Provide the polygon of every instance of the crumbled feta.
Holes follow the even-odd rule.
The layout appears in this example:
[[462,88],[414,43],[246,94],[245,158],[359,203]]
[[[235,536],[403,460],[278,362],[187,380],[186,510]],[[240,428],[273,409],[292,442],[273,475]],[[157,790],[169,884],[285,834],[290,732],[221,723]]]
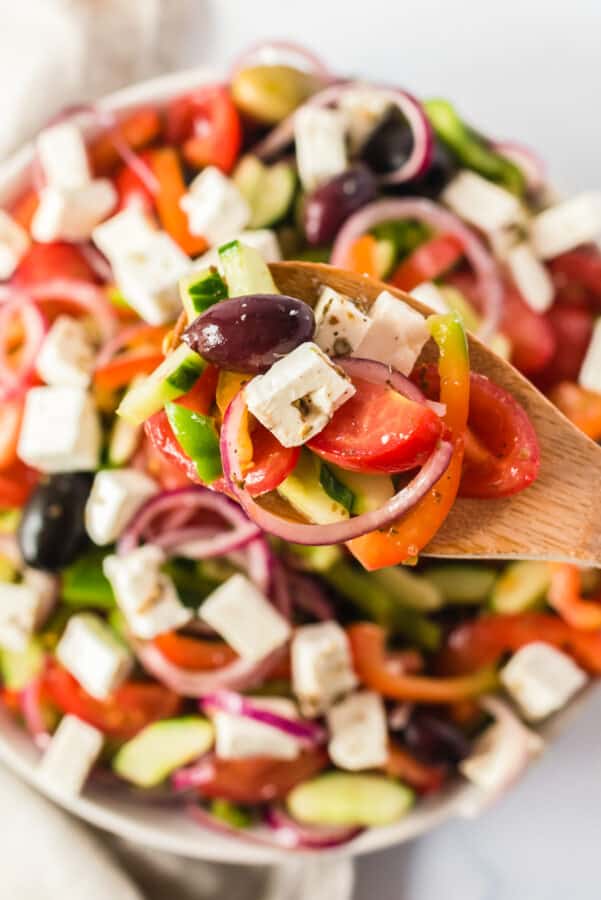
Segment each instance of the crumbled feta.
[[486,232],[494,232],[523,221],[524,213],[520,200],[513,194],[472,171],[463,170],[447,185],[442,194],[442,199],[456,214],[469,223]]
[[[281,250],[276,232],[265,228],[266,229],[246,230],[228,236],[226,242],[236,240],[258,251],[266,263],[276,262],[282,259]],[[219,247],[215,246],[193,261],[194,270],[200,271],[210,267],[216,267],[223,276],[223,269],[219,253]]]
[[315,334],[315,343],[327,354],[331,356],[338,356],[351,354],[361,342],[367,333],[370,325],[370,321],[351,299],[326,286],[322,291],[314,311],[316,327]]
[[103,570],[113,589],[117,603],[124,614],[129,627],[134,635],[143,639],[151,639],[164,632],[177,629],[188,623],[192,617],[192,612],[181,603],[172,579],[160,570],[160,566],[165,562],[165,556],[161,548],[148,544],[122,556],[106,556],[103,565]]
[[587,675],[569,656],[545,642],[533,642],[517,651],[501,671],[500,675],[503,685],[519,706],[525,717],[533,722],[542,719],[564,706],[587,682]]
[[356,153],[383,119],[391,104],[390,95],[367,85],[360,85],[345,91],[341,94],[338,107],[346,115],[349,144],[349,148],[352,153]]
[[307,342],[297,347],[294,351],[275,363],[265,374],[255,377],[245,388],[247,405],[251,413],[286,447],[299,446],[321,431],[328,423],[337,409],[355,394],[355,389],[349,378],[335,366],[316,344]]
[[48,385],[68,385],[85,388],[89,385],[95,357],[94,349],[82,322],[64,314],[56,319],[43,341],[36,363],[37,372]]
[[191,262],[187,256],[166,232],[155,232],[144,247],[121,255],[112,261],[116,281],[128,304],[148,323],[152,325],[166,324],[176,318],[181,308],[178,285],[179,280],[191,270]]
[[[225,759],[235,759],[261,756],[273,758],[292,760],[299,755],[301,747],[299,740],[277,728],[241,715],[236,715],[217,710],[213,717],[216,735],[215,750],[217,757]],[[255,706],[288,718],[296,718],[298,713],[295,703],[285,698],[250,698]]]
[[589,345],[584,359],[581,368],[578,379],[580,386],[587,390],[601,393],[601,318],[598,318],[595,324]]
[[47,473],[95,470],[98,466],[101,444],[101,428],[98,414],[91,396],[83,388],[66,386],[33,387],[27,392],[18,445],[18,454],[21,459],[33,467]]
[[331,737],[328,748],[330,757],[334,764],[340,768],[352,771],[357,771],[384,766],[388,758],[388,733],[386,713],[381,696],[368,690],[351,695],[330,708],[327,715],[327,719]]
[[12,276],[22,258],[29,248],[30,240],[26,230],[6,212],[0,209],[0,281],[8,279]]
[[348,639],[343,629],[334,620],[320,623],[302,626],[296,629],[291,646],[292,677],[293,691],[299,701],[302,712],[306,715],[317,715],[325,711],[336,698],[354,689],[358,682],[353,666]]
[[42,189],[39,202],[31,224],[31,232],[34,239],[40,242],[51,242],[59,240],[65,240],[73,242],[88,240],[96,227],[113,209],[118,199],[115,188],[109,179],[97,179],[84,186],[67,190],[49,186]]
[[126,647],[118,641],[109,627],[98,617],[89,613],[80,613],[70,618],[55,651],[56,658],[74,677],[89,694],[98,699],[105,699],[117,689],[129,674],[132,666],[132,657]]
[[533,310],[538,313],[544,313],[549,309],[553,302],[555,290],[550,274],[534,253],[530,245],[526,242],[522,242],[507,252],[506,262],[512,278],[522,297]]
[[56,729],[40,763],[38,770],[39,774],[53,788],[73,795],[80,792],[101,752],[104,742],[104,737],[101,731],[73,715],[64,716]]
[[544,744],[541,738],[534,732],[526,728],[515,716],[510,729],[507,722],[499,720],[487,728],[475,743],[469,756],[459,763],[459,770],[467,779],[489,794],[500,791],[513,782],[520,774],[531,758],[537,755],[542,751]]
[[597,240],[601,234],[601,193],[583,193],[553,206],[536,215],[531,222],[531,241],[537,255],[544,259],[551,258],[574,248],[581,244]]
[[297,165],[300,179],[305,190],[311,191],[321,183],[343,172],[347,167],[346,134],[347,117],[343,112],[333,109],[304,106],[299,109],[294,118],[294,128]]
[[132,517],[145,502],[158,491],[157,483],[143,472],[129,468],[100,470],[95,476],[91,491],[85,507],[85,523],[87,532],[94,543],[101,546],[114,542],[121,534]]
[[0,646],[19,653],[24,650],[35,628],[43,622],[49,612],[54,596],[54,587],[49,587],[49,576],[26,568],[23,579],[20,583],[0,582]]
[[190,184],[188,192],[180,201],[180,205],[188,217],[189,228],[192,234],[201,235],[212,245],[218,245],[226,241],[235,233],[245,228],[250,220],[251,212],[249,205],[234,182],[214,166],[207,166]]
[[118,262],[120,258],[129,254],[144,250],[157,233],[150,221],[140,210],[134,207],[129,207],[110,218],[94,229],[92,239],[97,248],[113,263]]
[[36,142],[36,149],[46,185],[62,190],[68,191],[82,187],[88,184],[92,178],[86,147],[80,128],[72,122],[66,121],[44,129],[38,136]]
[[256,661],[268,655],[286,642],[290,636],[291,630],[287,621],[249,579],[239,573],[232,576],[205,599],[198,614],[225,639],[242,658],[252,661]]
[[424,316],[388,292],[384,290],[376,299],[369,312],[370,324],[369,330],[353,355],[381,362],[394,368],[405,375],[409,375],[430,335]]
[[422,282],[409,292],[411,296],[437,313],[444,314],[449,312],[449,306],[441,290],[432,282]]

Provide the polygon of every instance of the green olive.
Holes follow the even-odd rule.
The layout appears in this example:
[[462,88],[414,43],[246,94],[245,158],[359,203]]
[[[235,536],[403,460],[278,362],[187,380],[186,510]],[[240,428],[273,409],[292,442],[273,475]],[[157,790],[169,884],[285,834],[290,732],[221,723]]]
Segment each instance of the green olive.
[[233,99],[240,110],[256,120],[268,124],[276,124],[288,116],[313,93],[320,87],[318,79],[314,76],[294,68],[282,65],[262,65],[243,69],[234,75],[231,88]]

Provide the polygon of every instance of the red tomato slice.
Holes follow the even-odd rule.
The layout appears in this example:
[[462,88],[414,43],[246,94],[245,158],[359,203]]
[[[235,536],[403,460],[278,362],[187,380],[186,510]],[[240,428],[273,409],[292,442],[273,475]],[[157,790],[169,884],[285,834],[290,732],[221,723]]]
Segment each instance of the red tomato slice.
[[25,287],[40,284],[55,279],[70,279],[96,282],[97,278],[93,270],[78,248],[72,244],[64,242],[33,243],[21,261],[10,282],[17,286]]
[[27,501],[39,481],[39,473],[18,459],[13,464],[0,471],[0,507],[22,507]]
[[209,670],[218,669],[234,661],[238,657],[229,645],[220,641],[210,641],[179,634],[175,632],[168,632],[155,637],[154,642],[168,660],[179,667],[192,670]]
[[593,331],[593,315],[587,309],[564,306],[553,306],[545,317],[555,336],[556,349],[547,367],[537,375],[536,383],[547,391],[551,386],[563,381],[576,381],[582,365]]
[[463,255],[464,250],[463,245],[459,238],[452,234],[440,234],[422,244],[413,251],[408,258],[401,262],[390,279],[391,283],[402,290],[410,291],[421,283],[432,280],[440,276],[459,261]]
[[242,141],[242,131],[240,117],[227,89],[220,86],[201,87],[196,91],[171,103],[167,111],[167,140],[175,144],[182,145],[182,153],[187,163],[197,169],[213,164],[226,173],[230,172],[237,161]]
[[23,402],[19,400],[10,402],[2,402],[0,405],[0,470],[6,469],[17,461],[17,446],[21,421],[23,412]]
[[586,245],[560,255],[549,262],[549,266],[558,294],[576,297],[575,288],[581,290],[580,298],[586,297],[592,305],[598,309],[601,308],[601,254],[598,247],[591,245]]
[[429,407],[408,400],[386,385],[377,385],[356,377],[353,382],[356,388],[356,394],[338,410],[325,428],[308,443],[309,447],[322,458],[348,470],[367,473],[392,473],[406,471],[424,463],[431,454],[442,433],[442,421]]
[[44,674],[42,686],[43,695],[63,713],[75,715],[102,731],[105,735],[119,739],[126,740],[134,736],[143,728],[153,722],[176,715],[180,708],[182,701],[175,693],[156,683],[144,683],[128,682],[123,685],[107,700],[101,701],[90,696],[67,671],[63,669],[56,663],[52,663]]
[[[117,209],[122,210],[135,204],[144,214],[151,214],[155,209],[155,195],[149,190],[148,186],[130,166],[123,166],[114,178],[114,182],[118,195],[118,202]],[[148,166],[151,166],[151,154],[146,151],[140,154],[140,160]]]
[[213,758],[207,768],[211,775],[198,791],[202,796],[220,798],[243,804],[252,804],[268,802],[284,798],[296,785],[314,776],[328,765],[328,755],[324,748],[303,751],[295,760],[282,760],[264,757],[257,757],[235,760],[228,760]]
[[253,461],[252,466],[245,474],[245,487],[252,496],[258,496],[277,488],[294,469],[300,456],[300,447],[285,448],[277,440],[271,432],[257,422],[251,433],[253,449]]
[[[120,137],[131,149],[138,151],[152,142],[159,137],[161,130],[161,118],[159,112],[153,108],[143,108],[135,111],[120,122],[117,128]],[[116,167],[121,159],[120,154],[115,145],[113,129],[109,129],[89,146],[89,153],[92,166],[96,175],[106,174]]]

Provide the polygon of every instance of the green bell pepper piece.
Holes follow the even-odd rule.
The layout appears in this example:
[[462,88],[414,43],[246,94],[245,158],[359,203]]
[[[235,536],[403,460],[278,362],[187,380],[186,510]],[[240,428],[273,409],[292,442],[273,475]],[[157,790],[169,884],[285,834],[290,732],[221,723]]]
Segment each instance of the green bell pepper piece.
[[184,451],[194,462],[201,481],[206,484],[210,484],[222,474],[222,465],[219,447],[219,438],[213,421],[210,417],[193,411],[174,402],[169,402],[164,406],[168,419],[177,440]]

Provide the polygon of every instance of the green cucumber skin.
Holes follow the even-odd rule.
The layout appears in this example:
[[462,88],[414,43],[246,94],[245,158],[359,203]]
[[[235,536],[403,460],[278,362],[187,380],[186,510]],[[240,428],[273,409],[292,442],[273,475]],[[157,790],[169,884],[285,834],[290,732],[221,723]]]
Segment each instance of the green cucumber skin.
[[196,359],[187,359],[179,365],[177,369],[170,375],[166,379],[165,385],[181,393],[186,393],[193,387],[204,368],[204,364],[198,356],[199,363]]
[[233,297],[256,293],[275,294],[279,293],[265,261],[258,251],[236,240],[219,247],[219,255],[228,287],[228,296]]
[[351,513],[354,508],[356,500],[355,495],[352,491],[338,480],[335,475],[329,467],[322,463],[320,470],[320,482],[322,487],[331,498],[344,507]]
[[306,824],[329,826],[383,826],[397,821],[405,815],[414,803],[414,793],[401,782],[383,775],[343,772],[337,771],[320,775],[295,787],[287,797],[288,810],[295,819]]
[[212,725],[208,720],[198,716],[189,716],[176,719],[168,719],[156,722],[148,726],[120,748],[113,760],[113,770],[122,778],[142,788],[154,787],[162,782],[176,769],[196,759],[211,748],[214,737]]

